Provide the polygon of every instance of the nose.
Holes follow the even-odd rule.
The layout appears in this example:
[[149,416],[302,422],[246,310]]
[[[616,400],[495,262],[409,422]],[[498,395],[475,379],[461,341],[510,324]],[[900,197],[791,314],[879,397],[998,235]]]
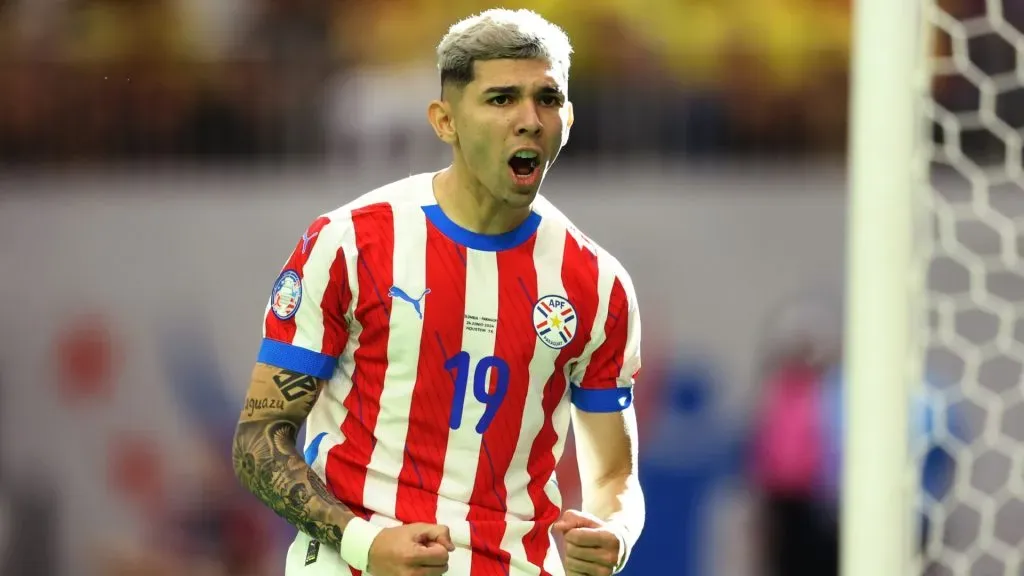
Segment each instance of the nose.
[[517,119],[516,130],[516,135],[525,136],[536,136],[541,134],[543,126],[535,105],[531,102],[526,102],[520,108],[520,113]]

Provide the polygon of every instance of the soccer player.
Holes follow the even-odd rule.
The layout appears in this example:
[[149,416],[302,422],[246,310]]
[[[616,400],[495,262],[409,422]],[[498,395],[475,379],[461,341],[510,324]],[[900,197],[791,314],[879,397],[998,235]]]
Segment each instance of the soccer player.
[[[619,262],[578,230],[537,191],[567,139],[573,115],[566,93],[571,49],[564,31],[529,11],[491,10],[455,24],[438,45],[441,97],[428,105],[428,118],[438,137],[452,147],[454,161],[443,170],[412,176],[381,187],[313,220],[296,244],[273,287],[265,313],[264,336],[236,433],[233,456],[236,472],[250,491],[299,530],[286,558],[288,576],[368,573],[377,576],[450,574],[459,576],[606,575],[620,571],[644,524],[644,502],[637,475],[637,441],[631,389],[640,365],[640,321],[632,281]],[[572,423],[583,488],[583,510],[563,512],[554,473]],[[296,450],[297,430],[306,424],[305,452]],[[565,562],[555,546],[554,533],[564,534]]]

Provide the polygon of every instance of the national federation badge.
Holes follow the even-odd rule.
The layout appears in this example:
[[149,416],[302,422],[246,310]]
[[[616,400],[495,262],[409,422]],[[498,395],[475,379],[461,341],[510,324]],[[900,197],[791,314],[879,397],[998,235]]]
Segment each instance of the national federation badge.
[[279,320],[287,320],[293,317],[297,311],[301,302],[302,294],[302,288],[301,279],[294,270],[285,270],[275,283],[271,298],[270,309]]
[[568,345],[575,337],[577,325],[577,315],[573,306],[567,299],[556,295],[550,295],[542,298],[534,305],[533,314],[533,322],[536,333],[543,343],[552,349],[560,349]]

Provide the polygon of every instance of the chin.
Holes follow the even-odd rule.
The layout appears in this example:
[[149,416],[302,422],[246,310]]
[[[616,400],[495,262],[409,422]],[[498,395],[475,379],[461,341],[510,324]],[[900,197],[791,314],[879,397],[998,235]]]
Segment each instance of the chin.
[[535,199],[538,193],[538,187],[534,186],[529,188],[518,186],[512,186],[504,196],[504,201],[507,206],[514,208],[521,208],[530,206]]
[[519,187],[513,189],[510,193],[506,195],[506,202],[517,207],[528,205],[535,199],[538,193],[538,189],[535,186],[528,189]]

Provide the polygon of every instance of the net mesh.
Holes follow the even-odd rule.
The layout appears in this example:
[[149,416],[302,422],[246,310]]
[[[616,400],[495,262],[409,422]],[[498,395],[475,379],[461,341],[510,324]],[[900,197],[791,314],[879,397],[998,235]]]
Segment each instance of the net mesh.
[[929,50],[921,68],[920,110],[924,123],[917,156],[920,229],[915,245],[925,290],[919,335],[920,366],[913,421],[917,426],[913,450],[922,533],[915,557],[915,575],[1024,576],[1024,395],[1021,384],[1024,359],[1024,142],[1024,0],[922,0]]

